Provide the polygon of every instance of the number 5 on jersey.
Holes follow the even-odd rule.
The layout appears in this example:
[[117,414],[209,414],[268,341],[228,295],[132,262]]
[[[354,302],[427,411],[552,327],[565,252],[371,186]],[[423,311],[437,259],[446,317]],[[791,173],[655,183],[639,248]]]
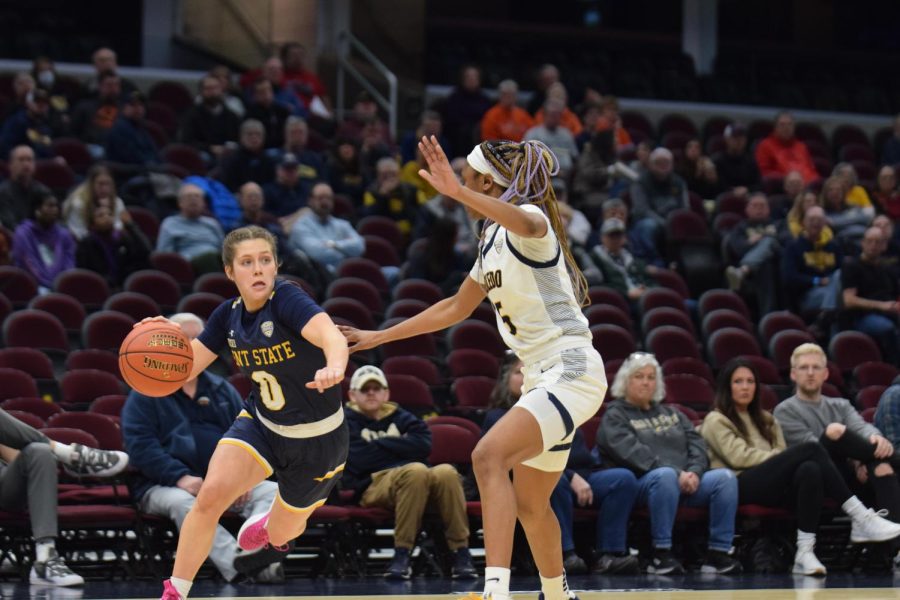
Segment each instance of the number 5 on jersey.
[[498,314],[512,335],[516,335],[517,331],[516,326],[512,322],[508,315],[504,315],[501,311],[502,307],[501,302],[497,301],[494,304]]
[[277,381],[276,377],[267,372],[259,370],[252,373],[251,377],[259,386],[261,400],[265,407],[272,411],[279,411],[284,407],[286,400],[281,386]]

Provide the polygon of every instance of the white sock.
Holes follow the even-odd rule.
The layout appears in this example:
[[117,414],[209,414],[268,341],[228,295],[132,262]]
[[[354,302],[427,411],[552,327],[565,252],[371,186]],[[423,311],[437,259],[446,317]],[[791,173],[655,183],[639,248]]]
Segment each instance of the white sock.
[[545,600],[569,600],[570,596],[566,579],[564,572],[562,575],[552,578],[546,578],[540,575],[541,585],[541,589],[544,595]]
[[54,455],[61,463],[69,465],[74,459],[74,455],[75,453],[71,445],[55,442],[51,446],[51,450]]
[[50,551],[55,549],[55,541],[51,538],[47,539],[41,540],[36,540],[35,544],[36,556],[36,562],[46,562],[49,558]]
[[798,529],[797,532],[797,546],[798,550],[803,547],[811,549],[815,547],[816,534],[803,531]]
[[854,495],[844,502],[841,507],[844,512],[853,519],[862,519],[866,513],[867,509],[858,498]]
[[491,597],[494,600],[508,600],[509,594],[510,568],[494,567],[489,566],[485,568],[485,584],[483,596],[485,598]]
[[193,581],[177,578],[173,576],[170,577],[170,581],[175,588],[179,593],[183,599],[187,599],[189,593],[192,586]]

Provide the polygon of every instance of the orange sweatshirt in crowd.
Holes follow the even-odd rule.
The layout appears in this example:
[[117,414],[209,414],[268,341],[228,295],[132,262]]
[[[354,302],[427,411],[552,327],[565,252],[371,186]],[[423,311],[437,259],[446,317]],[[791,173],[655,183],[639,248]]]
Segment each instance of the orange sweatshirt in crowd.
[[497,104],[488,110],[481,122],[481,140],[508,140],[518,142],[522,141],[525,132],[534,125],[534,121],[527,111],[517,106],[507,108]]
[[801,140],[795,138],[788,142],[784,142],[773,134],[761,141],[757,147],[755,155],[761,176],[784,176],[793,169],[801,173],[805,184],[821,178],[816,169],[807,147]]
[[[560,125],[570,131],[574,136],[578,136],[583,130],[583,126],[576,114],[566,107],[563,111]],[[535,113],[534,119],[536,124],[542,124],[544,120],[543,117],[543,107]]]

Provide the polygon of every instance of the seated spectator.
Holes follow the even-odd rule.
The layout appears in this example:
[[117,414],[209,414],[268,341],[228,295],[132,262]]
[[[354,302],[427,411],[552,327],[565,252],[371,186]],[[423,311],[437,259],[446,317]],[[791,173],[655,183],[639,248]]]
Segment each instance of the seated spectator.
[[755,152],[755,156],[761,177],[777,176],[784,177],[790,171],[795,170],[800,173],[807,184],[820,179],[806,144],[802,141],[795,137],[795,124],[793,116],[790,112],[784,111],[776,115],[774,129],[772,133],[758,144]]
[[890,443],[896,448],[900,443],[900,382],[896,381],[886,389],[879,400],[877,408],[873,420],[873,424]]
[[[92,65],[94,69],[94,73],[84,83],[84,88],[85,96],[93,96],[102,95],[102,90],[103,86],[102,81],[105,73],[116,73],[118,69],[117,54],[114,50],[106,47],[100,47],[92,55]],[[123,93],[127,94],[137,90],[137,86],[132,82],[125,78],[120,78],[121,87]]]
[[42,198],[38,198],[31,207],[31,218],[25,220],[15,229],[12,249],[14,264],[30,273],[36,280],[43,293],[52,289],[55,278],[61,273],[75,267],[75,241],[71,233],[63,226],[59,224],[59,201],[49,193]]
[[90,168],[83,183],[76,187],[62,205],[62,220],[71,233],[78,239],[84,238],[88,233],[88,224],[93,215],[93,210],[99,205],[104,203],[112,208],[114,214],[113,219],[114,229],[120,231],[123,227],[123,213],[127,212],[124,202],[117,194],[115,183],[109,168],[104,165],[98,164]]
[[881,228],[871,227],[866,230],[862,240],[862,251],[859,257],[848,257],[844,262],[841,269],[842,297],[844,309],[849,313],[849,320],[853,328],[869,335],[877,341],[881,347],[885,362],[896,365],[900,360],[900,343],[898,327],[898,317],[900,317],[900,286],[893,270],[885,262],[882,258],[888,243]]
[[[875,426],[865,422],[847,399],[827,397],[822,394],[822,386],[828,377],[827,358],[821,347],[807,342],[797,347],[791,355],[791,379],[796,385],[796,393],[778,404],[774,410],[774,415],[782,429],[788,447],[810,442],[818,442],[824,447],[852,491],[859,493],[863,491],[874,492],[874,504],[877,509],[887,509],[887,518],[896,523],[900,515],[900,490],[893,461],[894,448]],[[851,533],[851,541],[867,538]]]
[[521,396],[524,379],[524,374],[522,370],[524,364],[513,351],[507,350],[500,365],[498,375],[489,397],[482,425],[482,436],[508,412]]
[[301,250],[310,258],[325,266],[331,273],[335,273],[339,264],[344,258],[361,256],[365,248],[365,242],[348,221],[332,216],[334,198],[333,191],[327,183],[318,183],[313,187],[308,202],[310,212],[303,215],[294,222],[287,244],[293,250]]
[[120,229],[115,228],[115,219],[112,206],[109,200],[104,199],[91,204],[91,214],[86,235],[77,242],[75,266],[93,271],[105,276],[111,288],[120,288],[129,274],[142,269],[150,268],[149,256],[153,249],[143,232],[133,222],[127,210],[121,213]]
[[[602,203],[601,223],[613,218],[619,219],[626,224],[627,246],[632,255],[648,264],[658,267],[666,267],[655,244],[648,244],[638,231],[633,222],[629,222],[629,210],[624,201],[618,198],[611,198]],[[591,240],[589,239],[587,245],[591,246]]]
[[480,129],[480,123],[484,115],[491,108],[491,101],[481,89],[481,70],[475,65],[465,65],[460,71],[459,82],[450,93],[443,106],[444,124],[450,143],[450,147],[462,151],[478,143],[476,129]]
[[850,205],[847,201],[848,188],[845,178],[833,176],[824,181],[820,195],[820,205],[824,208],[828,222],[834,232],[837,239],[847,246],[859,241],[874,215],[874,210],[871,205],[866,208]]
[[292,115],[305,116],[308,114],[308,108],[294,91],[292,87],[284,85],[284,79],[283,64],[278,56],[272,56],[267,59],[263,65],[262,70],[262,78],[268,80],[271,84],[275,102],[283,106],[287,107]]
[[881,542],[900,536],[900,525],[884,519],[868,508],[852,493],[822,445],[816,441],[806,441],[787,448],[781,427],[769,412],[762,409],[759,395],[759,379],[752,362],[736,359],[728,363],[719,374],[716,392],[715,409],[706,416],[700,431],[709,448],[710,465],[714,468],[728,468],[737,473],[739,499],[741,503],[774,507],[791,506],[797,518],[797,546],[792,573],[806,575],[826,575],[826,570],[814,553],[817,531],[825,497],[835,500],[852,520],[852,542]]
[[381,370],[373,366],[363,366],[355,371],[350,383],[349,402],[344,409],[350,436],[350,450],[342,481],[349,488],[354,490],[361,506],[386,508],[395,512],[394,539],[394,556],[384,576],[393,579],[409,579],[413,571],[410,565],[411,553],[421,529],[423,515],[429,507],[438,512],[443,523],[448,546],[455,556],[451,574],[453,578],[478,578],[468,548],[469,527],[463,490],[459,474],[452,465],[446,464],[430,467],[426,463],[431,450],[431,435],[427,425],[420,419],[390,400],[388,381]]
[[597,443],[604,465],[627,468],[636,475],[638,487],[636,505],[649,508],[653,550],[647,572],[663,575],[683,572],[683,568],[672,552],[672,532],[679,505],[709,508],[710,517],[708,551],[700,572],[727,574],[741,573],[741,564],[730,555],[734,537],[735,517],[738,504],[738,486],[734,472],[724,468],[710,469],[706,444],[691,422],[676,408],[662,403],[665,393],[661,368],[653,355],[644,353],[632,353],[618,371],[610,391],[615,399],[608,406],[597,434]]
[[31,147],[40,158],[48,158],[53,156],[54,152],[51,146],[54,133],[49,118],[50,107],[49,102],[49,96],[45,90],[38,89],[31,92],[27,98],[24,106],[9,116],[5,121],[0,132],[0,154],[7,154],[14,148],[21,145],[26,145]]
[[414,131],[407,132],[400,143],[401,163],[405,164],[416,160],[416,154],[418,150],[418,143],[421,138],[435,136],[438,140],[441,146],[448,158],[454,158],[453,147],[443,132],[443,126],[441,114],[433,110],[427,110],[422,113],[418,126]]
[[[65,87],[55,68],[54,62],[46,56],[36,56],[32,62],[31,74],[35,81],[38,88],[47,92],[51,110],[51,126],[57,133],[67,130],[69,121],[68,112],[74,98],[69,97],[71,91]],[[59,121],[54,123],[53,114],[59,117]]]
[[840,287],[839,270],[842,260],[842,253],[838,244],[833,240],[821,242],[822,231],[825,226],[825,214],[821,207],[814,206],[807,209],[803,220],[804,228],[801,234],[784,248],[782,260],[782,282],[788,297],[795,300],[801,309],[809,311],[832,310],[837,306],[837,294]]
[[577,163],[572,181],[572,186],[574,199],[573,206],[595,214],[598,207],[602,205],[608,198],[612,182],[611,173],[611,166],[616,162],[613,134],[611,130],[593,133],[578,156]]
[[894,222],[886,215],[877,215],[872,222],[872,227],[876,227],[881,230],[885,241],[885,249],[881,256],[881,260],[885,267],[891,270],[895,277],[900,281],[900,244],[895,236],[895,229]]
[[[574,138],[581,134],[583,130],[583,126],[575,113],[568,108],[568,93],[564,85],[560,82],[555,82],[547,88],[546,99],[560,102],[563,107],[560,122],[561,126],[571,132]],[[544,110],[543,106],[534,114],[534,124],[538,125],[544,122]]]
[[592,130],[585,123],[585,130],[589,130],[598,132],[611,131],[613,135],[614,150],[617,152],[631,148],[635,145],[627,129],[623,126],[619,111],[619,104],[617,98],[611,95],[608,95],[603,97],[599,104],[600,112],[597,122]]
[[103,155],[99,148],[104,147],[108,136],[119,115],[119,103],[123,94],[121,81],[114,71],[106,71],[100,75],[99,84],[96,95],[83,100],[75,106],[71,119],[71,133],[86,143],[94,145],[92,152],[96,158]]
[[895,167],[888,165],[882,166],[877,175],[876,186],[872,193],[872,198],[878,211],[888,216],[894,221],[900,220],[900,192],[897,188],[897,179]]
[[568,215],[565,230],[570,242],[577,245],[584,247],[587,243],[592,231],[592,227],[591,223],[583,212],[572,207],[569,201],[569,197],[568,188],[565,181],[558,177],[554,177],[551,182],[558,207],[566,206]]
[[12,79],[11,85],[13,94],[10,100],[9,105],[5,107],[0,120],[5,121],[9,118],[23,109],[27,109],[28,102],[37,87],[36,82],[33,76],[26,72],[22,71],[15,74]]
[[[590,140],[594,134],[598,132],[601,113],[601,107],[599,102],[584,102],[582,106],[579,116],[583,126],[583,130],[575,139],[576,145],[579,151],[579,155],[583,152],[586,145]],[[613,134],[611,128],[607,128],[610,132],[611,145],[615,145]]]
[[583,219],[584,215],[576,211],[568,204],[564,202],[558,202],[558,210],[561,224],[567,231],[567,238],[569,250],[576,264],[584,276],[589,286],[602,285],[604,280],[602,272],[596,265],[594,260],[591,256],[586,247],[575,240],[569,230],[580,214]]
[[509,78],[500,82],[498,86],[498,102],[485,113],[481,122],[481,140],[509,140],[519,142],[523,140],[524,135],[534,124],[534,120],[528,112],[516,105],[518,90],[518,84]]
[[241,210],[241,214],[233,229],[251,225],[256,225],[271,232],[281,242],[283,235],[283,229],[277,218],[272,214],[264,210],[265,201],[262,188],[254,182],[249,182],[240,187],[238,194],[238,202]]
[[[148,397],[132,389],[121,412],[122,437],[137,472],[132,488],[133,498],[143,512],[171,519],[180,531],[202,485],[213,453],[219,443],[227,444],[233,441],[223,437],[242,410],[242,400],[236,389],[224,379],[206,370],[172,394],[162,397]],[[217,525],[209,557],[227,583],[235,580],[239,573],[257,576],[257,581],[268,582],[284,581],[282,563],[288,552],[270,546],[251,552],[241,551],[234,536],[221,525]],[[274,481],[264,480],[235,501],[231,509],[245,518],[268,511],[275,499],[278,487]],[[169,319],[180,326],[188,339],[195,339],[202,331],[205,323],[192,313],[179,313]]]
[[280,56],[283,66],[283,78],[285,86],[299,98],[303,105],[315,113],[314,104],[314,99],[318,97],[326,109],[330,106],[327,90],[321,80],[314,71],[307,68],[307,50],[302,44],[295,42],[288,42],[281,47]]
[[542,121],[526,131],[523,140],[536,140],[542,142],[550,148],[557,158],[559,166],[559,177],[566,179],[571,175],[575,162],[578,157],[578,149],[572,132],[565,128],[561,123],[563,111],[566,107],[560,100],[551,98],[547,101],[542,109]]
[[362,91],[356,98],[351,112],[339,126],[337,132],[337,137],[351,139],[362,146],[366,136],[370,137],[370,145],[392,146],[392,136],[387,124],[381,117],[376,102],[368,92]]
[[285,123],[284,136],[284,143],[278,154],[282,156],[287,152],[295,155],[300,165],[300,177],[309,186],[318,181],[323,181],[327,179],[327,169],[322,155],[309,147],[309,139],[310,135],[308,123],[301,117],[291,115]]
[[275,181],[267,183],[263,188],[265,199],[265,206],[268,212],[282,219],[284,229],[289,230],[296,218],[300,216],[300,211],[306,207],[309,194],[316,182],[301,178],[302,166],[294,153],[285,153],[278,164]]
[[399,229],[406,236],[411,234],[413,225],[421,205],[425,203],[427,199],[424,193],[413,186],[400,180],[400,168],[395,158],[386,157],[379,160],[376,165],[376,178],[363,195],[363,206],[360,212],[363,215],[378,215],[388,217],[396,221]]
[[333,150],[329,155],[327,168],[329,176],[329,182],[335,192],[349,197],[357,207],[361,206],[363,201],[363,195],[368,184],[368,179],[363,168],[358,143],[347,137],[339,137],[335,142]]
[[900,163],[900,115],[896,115],[893,124],[893,135],[887,139],[881,151],[881,165],[895,165]]
[[240,118],[225,103],[225,98],[221,80],[211,73],[204,76],[200,82],[200,101],[191,106],[184,116],[178,138],[184,143],[188,144],[209,155],[211,161],[217,160],[225,153],[226,144],[238,144]]
[[702,154],[702,147],[699,139],[689,139],[685,146],[683,154],[676,171],[684,179],[688,189],[707,199],[715,198],[722,189],[716,169],[715,163],[708,157]]
[[0,184],[0,225],[12,231],[31,214],[31,206],[51,193],[47,187],[34,179],[35,167],[35,151],[29,146],[21,145],[12,149],[9,154],[8,159],[9,178]]
[[145,169],[154,165],[158,165],[161,161],[156,144],[145,124],[146,106],[146,99],[141,92],[133,92],[125,97],[120,109],[120,115],[109,132],[106,141],[106,158],[113,162]]
[[239,120],[243,119],[246,113],[246,108],[242,97],[242,93],[240,88],[234,84],[230,68],[225,65],[219,64],[210,69],[209,74],[215,77],[220,81],[223,93],[223,102],[226,108],[232,111],[237,116]]
[[[810,207],[815,206],[821,207],[821,201],[819,196],[814,191],[806,190],[793,197],[793,204],[787,215],[786,220],[787,232],[783,232],[784,237],[781,239],[785,245],[803,234],[803,223],[806,212]],[[826,224],[821,233],[817,243],[822,244],[826,243],[834,238],[834,234],[831,228]]]
[[423,252],[411,254],[403,269],[403,278],[425,279],[438,285],[446,296],[451,296],[466,277],[468,263],[466,259],[456,251],[455,247],[457,236],[457,223],[451,219],[439,218],[432,223]]
[[644,261],[635,258],[626,248],[626,228],[624,222],[616,218],[605,219],[601,227],[601,244],[594,247],[590,253],[603,275],[603,285],[614,289],[630,300],[635,309],[638,301],[649,288],[655,286],[654,276],[659,270],[655,265],[647,265]]
[[740,291],[748,279],[755,292],[760,316],[775,310],[779,307],[780,254],[782,249],[779,241],[779,227],[771,218],[768,201],[764,193],[758,192],[750,195],[745,208],[745,218],[728,233],[725,239],[725,244],[731,259],[737,263],[727,267],[725,273],[729,283],[729,288],[735,291]]
[[111,477],[121,472],[128,465],[128,456],[124,452],[100,450],[77,444],[65,444],[51,440],[41,433],[0,409],[0,509],[17,513],[28,513],[26,519],[30,526],[35,552],[29,578],[31,584],[51,586],[74,586],[84,584],[84,579],[69,568],[56,549],[55,541],[58,536],[57,507],[58,495],[58,463],[62,463],[66,472],[74,476]]
[[857,207],[863,209],[870,217],[875,215],[875,211],[867,190],[859,184],[857,173],[853,165],[847,162],[841,162],[836,165],[832,172],[832,177],[837,177],[844,181],[846,191],[845,201],[848,206]]
[[642,238],[643,244],[657,248],[659,242],[659,238],[663,232],[666,218],[671,211],[681,208],[689,208],[688,189],[683,179],[673,171],[674,161],[671,151],[665,148],[657,148],[649,155],[649,170],[638,179],[630,188],[632,214],[636,235]]
[[285,122],[292,113],[288,107],[276,100],[271,82],[265,78],[261,78],[253,84],[253,93],[246,109],[246,119],[253,119],[263,124],[265,128],[264,142],[267,148],[278,148],[284,143],[284,130]]
[[640,575],[640,565],[637,557],[630,555],[627,544],[627,526],[638,488],[635,476],[630,470],[623,468],[607,468],[598,470],[601,466],[596,456],[588,451],[581,429],[576,429],[567,465],[551,495],[550,502],[561,528],[564,572],[569,575],[587,572],[588,567],[584,560],[575,552],[573,516],[575,504],[582,508],[598,508],[595,539],[596,556],[591,565],[590,572],[604,575],[621,574]]
[[217,178],[231,191],[235,191],[248,180],[264,185],[274,180],[275,174],[275,163],[265,151],[266,132],[262,122],[251,118],[242,123],[240,127],[240,144],[238,149],[225,155],[219,165]]
[[165,218],[161,223],[157,240],[156,250],[162,252],[176,252],[192,263],[196,274],[221,271],[221,262],[219,257],[224,239],[224,233],[218,221],[204,214],[206,206],[202,189],[195,185],[185,184],[179,189],[178,198],[179,213]]
[[735,122],[725,127],[723,135],[725,146],[724,150],[714,156],[713,160],[721,187],[725,190],[741,195],[758,186],[760,182],[759,170],[755,161],[748,148],[747,128],[741,123]]
[[535,89],[531,98],[525,108],[533,115],[537,113],[543,106],[547,99],[547,93],[552,84],[560,82],[560,74],[558,68],[551,64],[544,64],[539,68],[535,74]]

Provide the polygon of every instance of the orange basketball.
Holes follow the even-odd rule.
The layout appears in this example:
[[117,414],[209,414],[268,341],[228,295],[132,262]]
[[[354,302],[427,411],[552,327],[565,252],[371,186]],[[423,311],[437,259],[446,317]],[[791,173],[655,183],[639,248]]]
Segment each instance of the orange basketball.
[[141,394],[154,397],[166,396],[173,393],[181,387],[190,375],[193,364],[193,354],[190,342],[178,326],[162,322],[148,322],[133,329],[121,344],[119,354],[119,369],[126,383]]

